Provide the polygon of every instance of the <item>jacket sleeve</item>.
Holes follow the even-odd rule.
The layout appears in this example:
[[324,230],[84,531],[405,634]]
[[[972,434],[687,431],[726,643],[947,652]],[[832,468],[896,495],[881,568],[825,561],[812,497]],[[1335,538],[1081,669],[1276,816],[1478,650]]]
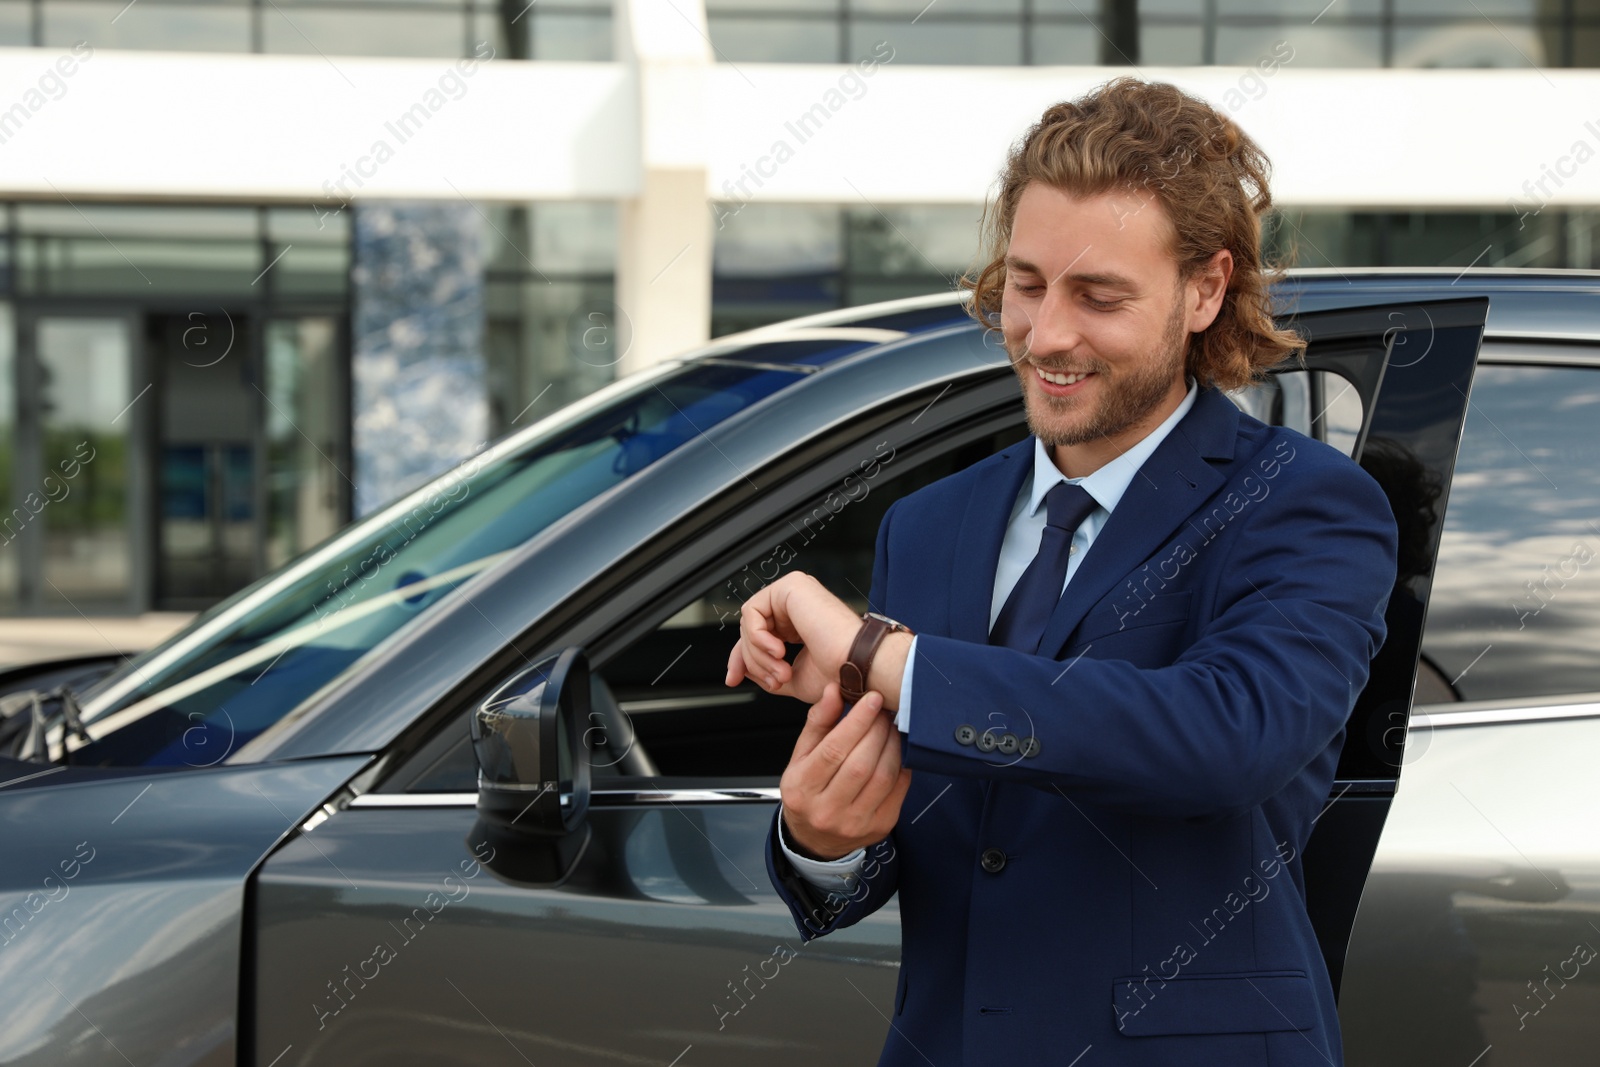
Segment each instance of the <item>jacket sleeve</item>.
[[[827,893],[805,880],[789,861],[780,845],[778,822],[779,813],[775,812],[769,830],[765,854],[769,880],[790,910],[802,939],[807,940],[853,924],[876,911],[896,892],[898,881],[898,845],[892,831],[886,839],[866,848],[864,864],[854,888],[849,894]],[[897,500],[886,512],[878,530],[868,602],[871,610],[884,611],[887,592],[887,557],[888,531]]]
[[866,848],[864,866],[853,890],[848,893],[825,892],[808,882],[798,873],[778,846],[777,811],[769,830],[765,855],[769,879],[790,911],[801,939],[808,940],[854,924],[877,910],[893,895],[897,887],[899,864],[894,834]]
[[[1220,817],[1253,807],[1280,791],[1339,735],[1367,678],[1370,659],[1385,638],[1384,611],[1396,574],[1396,527],[1387,500],[1375,482],[1354,463],[1326,464],[1312,476],[1279,486],[1276,507],[1257,509],[1230,543],[1217,542],[1198,550],[1228,553],[1214,568],[1217,579],[1209,600],[1194,605],[1211,616],[1194,642],[1169,666],[1142,669],[1125,660],[1080,655],[1066,671],[1058,659],[923,633],[917,645],[917,709],[911,721],[905,765],[916,770],[1017,781],[1138,813],[1182,817]],[[956,739],[962,725],[1009,730],[1021,740],[1032,735],[1038,747],[1032,756],[989,754]]]

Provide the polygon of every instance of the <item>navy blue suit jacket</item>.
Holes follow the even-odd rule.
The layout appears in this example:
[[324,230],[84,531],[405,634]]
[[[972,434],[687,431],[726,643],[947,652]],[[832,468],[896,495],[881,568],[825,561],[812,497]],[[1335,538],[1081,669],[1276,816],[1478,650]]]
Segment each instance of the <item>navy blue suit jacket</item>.
[[[1385,634],[1383,614],[1396,574],[1397,527],[1382,490],[1359,466],[1330,446],[1243,414],[1217,389],[1208,388],[1142,467],[1068,584],[1034,656],[986,642],[993,578],[1008,514],[1031,469],[1032,437],[894,502],[878,529],[870,603],[920,634],[905,764],[915,772],[895,831],[874,848],[855,895],[830,901],[798,877],[768,833],[767,870],[805,939],[857,922],[899,891],[903,964],[881,1066],[1068,1064],[1092,1044],[1086,1063],[1237,1067],[1341,1064],[1342,1049],[1331,983],[1305,908],[1300,852],[1330,792],[1347,719]],[[1034,738],[1008,755],[971,736]]]

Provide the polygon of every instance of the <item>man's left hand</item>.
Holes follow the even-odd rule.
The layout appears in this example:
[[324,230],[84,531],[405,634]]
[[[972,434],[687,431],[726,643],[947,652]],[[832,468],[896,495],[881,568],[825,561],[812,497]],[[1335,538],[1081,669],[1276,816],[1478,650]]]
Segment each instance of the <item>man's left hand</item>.
[[[859,615],[807,573],[793,571],[764,587],[742,604],[739,639],[730,653],[726,685],[735,686],[747,676],[769,693],[790,696],[813,704],[821,700],[825,685],[838,682],[839,673],[862,621]],[[804,646],[792,665],[785,660],[785,642],[799,642]]]

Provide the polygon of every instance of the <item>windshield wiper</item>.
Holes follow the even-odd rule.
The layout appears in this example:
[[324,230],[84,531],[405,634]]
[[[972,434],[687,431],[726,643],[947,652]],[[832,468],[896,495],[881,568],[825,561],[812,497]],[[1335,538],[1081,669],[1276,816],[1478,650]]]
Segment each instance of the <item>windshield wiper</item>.
[[[82,721],[80,704],[70,685],[63,683],[50,690],[31,689],[9,694],[0,699],[0,736],[5,737],[5,747],[14,758],[38,762],[54,763],[48,756],[49,747],[45,737],[50,721],[43,709],[44,702],[54,700],[60,703],[64,734],[61,763],[66,764],[68,755],[64,740],[66,733],[76,734],[86,745],[92,741]],[[13,725],[11,721],[26,715],[26,725],[19,721]]]
[[[86,744],[91,743],[93,739],[84,726],[81,716],[81,706],[75,693],[69,684],[63,683],[46,696],[54,696],[60,700],[62,717],[65,730],[75,734]],[[62,751],[62,763],[66,762],[67,752],[64,733]]]

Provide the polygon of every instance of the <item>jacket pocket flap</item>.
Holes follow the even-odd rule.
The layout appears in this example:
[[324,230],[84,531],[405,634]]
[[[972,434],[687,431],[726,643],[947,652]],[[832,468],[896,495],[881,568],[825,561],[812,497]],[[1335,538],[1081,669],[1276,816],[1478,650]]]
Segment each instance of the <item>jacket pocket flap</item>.
[[1148,975],[1115,979],[1113,987],[1114,1012],[1119,1029],[1125,1036],[1139,1036],[1304,1030],[1313,1027],[1317,1016],[1311,981],[1302,971],[1275,971],[1177,977],[1162,984],[1159,978],[1147,981]]
[[1086,615],[1073,639],[1074,644],[1130,629],[1167,622],[1186,620],[1189,615],[1193,591],[1185,590],[1177,592],[1156,594],[1144,600],[1127,603],[1116,602],[1097,607]]

